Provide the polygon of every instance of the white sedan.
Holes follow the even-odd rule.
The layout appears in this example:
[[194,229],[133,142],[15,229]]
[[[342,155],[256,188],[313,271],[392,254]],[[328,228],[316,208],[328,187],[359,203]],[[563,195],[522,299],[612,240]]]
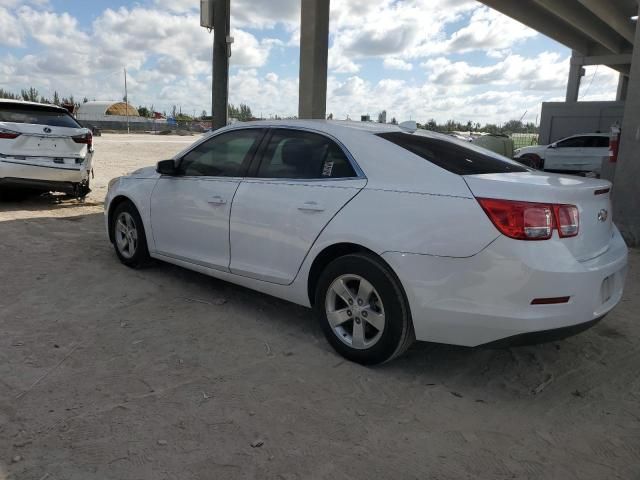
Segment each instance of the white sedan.
[[590,133],[571,136],[548,145],[531,146],[518,149],[514,153],[514,159],[530,167],[551,172],[566,173],[585,173],[592,172],[600,175],[603,160],[608,159],[609,155],[609,135],[601,133]]
[[91,131],[81,126],[64,108],[52,105],[12,100],[0,99],[0,189],[9,188],[24,188],[32,190],[64,192],[82,198],[90,192],[89,185],[93,151]]
[[414,339],[470,346],[506,341],[538,341],[549,336],[562,337],[586,328],[607,314],[622,298],[628,249],[611,219],[610,182],[536,172],[501,156],[447,136],[388,125],[326,121],[277,121],[238,124],[211,133],[173,158],[111,181],[105,205],[106,228],[117,255],[126,266],[139,267],[152,257],[313,308],[331,345],[347,358],[367,365],[387,361],[401,354]]

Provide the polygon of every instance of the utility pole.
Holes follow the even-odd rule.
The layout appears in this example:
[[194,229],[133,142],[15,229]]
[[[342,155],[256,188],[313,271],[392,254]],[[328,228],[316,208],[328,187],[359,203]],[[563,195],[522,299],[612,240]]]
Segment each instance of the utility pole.
[[212,97],[212,109],[213,121],[212,126],[214,130],[226,126],[228,119],[228,86],[230,47],[233,40],[230,36],[230,0],[215,0],[214,6],[213,51]]
[[125,107],[127,126],[127,131],[128,135],[130,133],[129,116],[129,105],[128,100],[127,81],[127,77],[126,66],[124,69],[124,75],[125,97]]

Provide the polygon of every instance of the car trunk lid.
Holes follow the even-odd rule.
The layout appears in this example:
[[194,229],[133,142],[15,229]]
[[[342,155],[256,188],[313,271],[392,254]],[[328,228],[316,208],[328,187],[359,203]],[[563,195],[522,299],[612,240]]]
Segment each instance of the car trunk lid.
[[7,122],[0,122],[0,129],[20,134],[12,139],[0,139],[0,154],[13,157],[24,157],[81,158],[86,156],[87,144],[75,141],[74,137],[80,138],[88,134],[88,130],[84,128],[78,128]]
[[[580,228],[577,236],[561,240],[578,261],[585,261],[600,255],[608,249],[612,236],[613,230],[610,195],[611,183],[605,180],[583,178],[575,176],[550,174],[535,172],[520,172],[516,173],[505,173],[474,175],[468,175],[463,177],[475,197],[553,204],[568,204],[577,206],[579,211]],[[559,235],[555,231],[554,239]]]

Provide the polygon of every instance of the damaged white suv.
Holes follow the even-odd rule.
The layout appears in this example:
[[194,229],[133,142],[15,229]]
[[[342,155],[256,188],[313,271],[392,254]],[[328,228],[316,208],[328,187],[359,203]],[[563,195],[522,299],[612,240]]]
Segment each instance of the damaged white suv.
[[46,192],[53,191],[66,193],[79,198],[85,197],[90,191],[89,186],[93,151],[91,131],[81,126],[66,109],[58,106],[13,100],[0,99],[0,190],[19,188]]

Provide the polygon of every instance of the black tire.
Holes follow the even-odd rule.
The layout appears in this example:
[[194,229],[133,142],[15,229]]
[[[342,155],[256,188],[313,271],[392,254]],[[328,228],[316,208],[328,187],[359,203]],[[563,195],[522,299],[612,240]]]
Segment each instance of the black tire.
[[[126,201],[116,206],[110,221],[110,237],[119,260],[125,265],[132,268],[139,268],[143,267],[149,263],[151,259],[148,250],[143,222],[135,206],[130,201]],[[119,247],[118,242],[118,232],[115,226],[122,214],[128,214],[135,227],[137,235],[137,240],[133,249],[133,253],[123,253]]]
[[[341,257],[331,262],[320,275],[315,292],[314,312],[328,341],[337,352],[349,360],[365,365],[372,365],[387,362],[403,354],[415,339],[409,307],[401,285],[390,268],[374,255],[365,253],[357,253]],[[326,311],[327,294],[334,281],[346,275],[353,275],[363,278],[372,285],[384,308],[385,323],[376,342],[369,347],[357,349],[345,342],[330,324]],[[363,328],[372,328],[363,321]],[[349,329],[347,321],[344,328]]]
[[517,160],[524,165],[537,170],[544,170],[544,161],[540,156],[533,154],[525,154]]

